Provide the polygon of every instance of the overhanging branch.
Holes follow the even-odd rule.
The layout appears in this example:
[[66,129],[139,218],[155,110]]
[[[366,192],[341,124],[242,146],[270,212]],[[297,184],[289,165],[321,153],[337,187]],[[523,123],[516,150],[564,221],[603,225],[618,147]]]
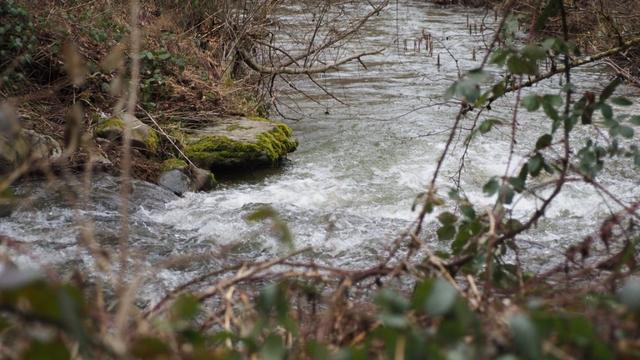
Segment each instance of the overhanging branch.
[[[619,46],[584,58],[579,60],[574,61],[569,64],[569,68],[571,69],[591,63],[613,56],[623,51],[636,45],[640,44],[640,37],[637,37],[625,42]],[[550,78],[558,74],[564,73],[566,70],[566,66],[558,66],[558,67],[544,74],[524,82],[520,85],[511,86],[506,88],[504,92],[505,94],[511,92],[516,91],[521,88],[530,87],[537,83]],[[488,104],[490,104],[504,94],[493,95],[487,99]],[[469,107],[468,110],[472,110],[474,108]]]
[[265,66],[257,63],[246,51],[242,50],[238,51],[243,61],[253,70],[265,74],[275,74],[282,75],[280,74],[297,75],[308,75],[322,73],[336,69],[341,65],[348,63],[354,60],[362,62],[361,58],[382,53],[384,49],[371,52],[364,52],[340,60],[328,65],[313,67],[290,67],[286,66],[276,67]]

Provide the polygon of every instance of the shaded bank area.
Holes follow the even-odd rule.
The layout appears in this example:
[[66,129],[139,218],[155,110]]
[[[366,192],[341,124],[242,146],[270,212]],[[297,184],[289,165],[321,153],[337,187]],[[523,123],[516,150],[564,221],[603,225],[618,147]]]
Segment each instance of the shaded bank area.
[[[259,75],[245,68],[236,55],[237,48],[245,47],[250,51],[252,44],[231,45],[236,37],[227,28],[235,26],[229,14],[238,9],[221,7],[216,3],[157,1],[143,2],[139,10],[140,51],[130,48],[129,5],[100,1],[95,2],[20,1],[11,0],[0,3],[1,32],[0,95],[5,100],[0,115],[4,130],[0,139],[0,173],[16,177],[36,173],[82,172],[90,168],[118,174],[123,164],[121,142],[130,128],[132,175],[139,179],[167,184],[166,178],[182,180],[180,186],[169,186],[173,189],[208,190],[213,186],[216,172],[225,172],[233,161],[235,172],[248,172],[255,168],[277,166],[297,145],[290,127],[263,118],[269,109],[262,96]],[[138,59],[138,103],[132,114],[126,114],[126,105],[134,75],[130,70],[134,57]],[[243,25],[248,32],[261,30],[267,14],[261,14]],[[201,141],[205,136],[210,140],[205,147]],[[186,166],[167,166],[183,162]]]

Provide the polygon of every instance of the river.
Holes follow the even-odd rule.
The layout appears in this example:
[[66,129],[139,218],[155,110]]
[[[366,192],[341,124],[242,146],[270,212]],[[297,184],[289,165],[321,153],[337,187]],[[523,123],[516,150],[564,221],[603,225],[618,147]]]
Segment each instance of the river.
[[[444,8],[415,0],[390,5],[382,14],[373,17],[350,46],[326,56],[340,56],[364,49],[385,48],[384,53],[364,58],[367,70],[357,63],[342,66],[340,71],[316,76],[316,81],[341,101],[336,101],[306,78],[291,78],[296,90],[283,81],[278,83],[279,107],[299,139],[300,146],[282,169],[257,172],[248,179],[228,181],[212,192],[186,194],[182,199],[152,184],[137,182],[131,200],[131,247],[138,271],[151,274],[142,297],[150,298],[203,271],[237,259],[265,259],[287,251],[269,231],[269,224],[248,222],[245,217],[263,204],[274,207],[292,230],[295,248],[313,246],[312,256],[317,262],[358,268],[374,261],[403,229],[407,229],[418,214],[410,209],[417,194],[423,191],[430,180],[459,106],[442,95],[459,74],[446,45],[462,71],[476,67],[482,58],[483,34],[468,34],[467,19],[480,25],[484,11],[452,7]],[[96,268],[92,256],[78,244],[79,218],[91,218],[98,243],[115,250],[119,228],[117,179],[102,174],[94,179],[91,198],[82,209],[73,210],[58,190],[33,180],[15,187],[18,194],[29,195],[31,201],[10,217],[0,219],[0,233],[22,241],[31,254],[18,256],[15,261],[24,266],[51,264],[74,264],[91,272]],[[558,260],[564,247],[588,234],[615,206],[586,184],[570,183],[537,226],[518,240],[528,265],[536,267]],[[511,128],[507,124],[473,140],[459,184],[468,197],[482,205],[492,204],[492,199],[484,197],[480,187],[491,177],[505,173]],[[599,182],[627,201],[640,198],[639,178],[630,161],[613,160],[602,174]],[[531,114],[521,111],[513,170],[550,123],[541,112]],[[295,47],[295,34],[313,27],[313,17],[302,3],[295,2],[282,15],[280,40],[287,46]],[[442,192],[454,185],[462,151],[466,132],[457,137],[437,183]],[[611,79],[605,68],[595,64],[574,72],[575,83],[597,91]],[[206,260],[158,269],[157,264],[173,256],[214,254],[229,245],[238,246]],[[497,102],[484,116],[508,119],[515,97],[510,95]],[[425,30],[436,39],[433,57],[414,50],[413,42]],[[512,209],[516,217],[524,217],[535,208],[536,198],[520,197]],[[558,76],[528,91],[553,92],[560,88]],[[594,129],[578,129],[572,145],[583,145],[585,137],[594,135]],[[430,247],[446,246],[435,241],[433,224],[424,231]],[[349,14],[367,11],[366,6],[341,9]],[[632,88],[620,90],[638,100]],[[473,115],[463,121],[463,127],[470,128]],[[502,73],[497,69],[489,69],[495,79]],[[492,13],[485,19],[490,26],[494,21]],[[474,46],[478,51],[475,61],[472,55]],[[439,53],[441,65],[436,64]]]

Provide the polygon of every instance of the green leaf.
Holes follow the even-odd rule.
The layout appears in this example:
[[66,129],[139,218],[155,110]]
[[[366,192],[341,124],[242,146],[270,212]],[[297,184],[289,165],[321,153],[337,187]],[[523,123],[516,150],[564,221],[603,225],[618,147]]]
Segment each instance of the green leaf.
[[514,341],[519,354],[520,354],[526,359],[536,360],[541,358],[542,352],[541,341],[537,330],[535,326],[528,316],[524,315],[515,315],[509,320],[509,324]]
[[541,154],[536,154],[535,156],[530,159],[527,163],[528,172],[534,177],[538,176],[543,166],[544,160],[544,159]]
[[512,186],[515,191],[519,193],[525,190],[525,182],[522,178],[518,177],[511,177],[510,179],[509,177],[509,182]]
[[532,112],[538,110],[540,106],[540,97],[536,95],[531,94],[524,97],[522,101],[522,105],[529,111]]
[[536,150],[544,149],[545,148],[551,145],[552,141],[552,137],[550,134],[546,134],[544,135],[543,135],[537,140],[536,145]]
[[539,60],[546,58],[546,53],[544,49],[537,45],[531,44],[526,46],[525,46],[522,51],[522,55],[527,58],[534,61]]
[[493,96],[498,97],[502,96],[505,92],[505,82],[503,81],[501,81],[499,82],[493,86],[492,90]]
[[450,212],[443,212],[438,215],[438,219],[443,225],[454,224],[457,220],[457,216],[453,214]]
[[613,104],[617,105],[622,106],[630,106],[634,103],[632,101],[625,97],[614,97],[610,100]]
[[71,355],[62,341],[58,340],[56,341],[46,342],[36,341],[32,342],[23,354],[22,353],[21,359],[30,360],[71,359]]
[[398,329],[405,328],[408,324],[408,320],[405,315],[411,304],[409,301],[395,292],[389,289],[384,289],[378,293],[375,298],[375,303],[381,308],[381,312],[379,313],[378,317],[386,327]]
[[176,300],[172,308],[172,312],[178,319],[188,321],[186,320],[191,320],[196,317],[199,312],[200,308],[200,304],[196,297],[190,294],[183,294]]
[[617,132],[622,136],[625,138],[629,138],[627,139],[633,138],[634,134],[634,129],[628,126],[624,125],[620,125],[617,129]]
[[506,60],[510,53],[511,52],[505,49],[498,49],[493,52],[493,53],[491,57],[490,62],[491,63],[501,66],[505,64]]
[[453,224],[448,224],[441,227],[437,230],[437,236],[439,240],[443,241],[447,241],[453,239],[456,233],[456,228]]
[[533,75],[537,74],[538,70],[536,62],[528,59],[526,59],[516,55],[509,56],[507,63],[507,67],[509,71],[513,74],[518,75]]
[[483,187],[483,192],[488,195],[490,196],[496,193],[499,189],[499,184],[496,178],[491,178]]
[[560,119],[557,110],[552,106],[550,102],[545,102],[543,101],[542,105],[545,113],[548,117],[557,122]]
[[285,358],[286,351],[284,345],[283,339],[279,335],[271,334],[266,340],[260,352],[261,359],[268,360],[280,360]]
[[629,121],[633,124],[639,126],[640,126],[640,117],[639,115],[635,115],[631,117]]
[[544,95],[542,99],[543,103],[547,103],[554,107],[557,107],[562,105],[563,104],[563,100],[561,96],[557,95]]
[[246,216],[246,220],[251,221],[260,221],[268,219],[272,220],[273,226],[273,231],[277,234],[280,241],[285,244],[291,248],[293,247],[293,237],[286,222],[282,220],[276,210],[269,206],[263,206]]
[[494,125],[499,125],[503,123],[498,119],[491,118],[491,119],[484,120],[479,126],[478,129],[481,134],[485,134],[491,130]]
[[613,110],[611,106],[603,103],[603,104],[600,105],[600,109],[603,116],[606,120],[611,120],[613,117]]
[[467,219],[472,220],[474,220],[476,217],[476,213],[472,206],[470,205],[463,206],[460,207],[461,214],[462,213]]
[[136,358],[143,359],[151,359],[168,358],[171,353],[171,350],[168,344],[164,341],[154,337],[149,337],[145,336],[145,337],[138,338],[134,341],[130,351],[132,355]]
[[447,314],[452,308],[457,298],[457,290],[450,284],[439,277],[432,286],[430,293],[425,302],[424,308],[427,313],[433,316],[438,316]]
[[618,86],[622,83],[622,79],[619,77],[617,77],[609,83],[603,90],[600,96],[600,102],[603,102],[607,100],[614,92]]

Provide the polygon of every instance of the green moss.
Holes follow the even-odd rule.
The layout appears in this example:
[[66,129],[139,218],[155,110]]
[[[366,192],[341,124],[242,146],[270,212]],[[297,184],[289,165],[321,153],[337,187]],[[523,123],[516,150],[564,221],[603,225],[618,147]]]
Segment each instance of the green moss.
[[111,118],[106,120],[102,122],[97,125],[95,131],[98,136],[102,135],[114,130],[115,129],[123,129],[125,125],[125,122],[121,119],[117,117],[113,117]]
[[236,124],[232,124],[232,125],[227,126],[225,130],[230,131],[239,130],[237,129],[243,130],[250,129],[247,127]]
[[160,139],[158,135],[154,130],[150,129],[144,141],[147,149],[148,150],[155,153],[159,149]]
[[266,118],[258,116],[247,116],[247,118],[254,121],[265,122],[274,123],[274,122]]
[[171,158],[164,161],[161,166],[161,171],[165,172],[177,169],[184,169],[188,167],[188,164],[183,160],[175,158]]
[[275,124],[275,127],[270,131],[257,135],[255,143],[242,142],[231,139],[225,136],[218,135],[205,137],[196,142],[185,147],[185,152],[187,156],[199,166],[209,168],[220,166],[235,166],[243,164],[256,165],[275,164],[288,153],[294,151],[298,145],[296,140],[292,136],[292,130],[287,126],[283,124]]
[[244,161],[250,161],[261,157],[261,151],[257,144],[246,143],[233,140],[224,136],[215,135],[205,137],[196,142],[185,147],[185,154],[200,167],[211,168],[214,166],[227,165]]

